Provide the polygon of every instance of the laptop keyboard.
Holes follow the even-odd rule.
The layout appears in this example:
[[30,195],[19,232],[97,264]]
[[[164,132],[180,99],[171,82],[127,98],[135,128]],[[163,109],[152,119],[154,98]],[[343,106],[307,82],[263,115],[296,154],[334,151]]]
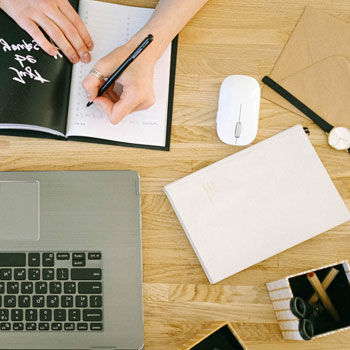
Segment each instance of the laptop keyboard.
[[102,261],[102,252],[18,252],[14,253],[0,252],[0,332],[9,331],[103,331],[103,325]]

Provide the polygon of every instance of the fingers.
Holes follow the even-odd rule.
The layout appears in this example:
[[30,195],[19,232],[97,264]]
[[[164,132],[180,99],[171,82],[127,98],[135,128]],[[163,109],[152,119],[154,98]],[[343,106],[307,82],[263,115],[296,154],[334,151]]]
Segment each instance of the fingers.
[[49,18],[45,16],[41,16],[35,20],[39,24],[55,43],[62,51],[69,60],[73,63],[79,62],[79,57],[63,33],[57,25]]
[[112,124],[118,124],[122,120],[129,114],[134,111],[141,110],[150,107],[154,102],[151,97],[147,98],[142,98],[140,92],[132,87],[125,89],[119,99],[114,103],[113,98],[106,98],[111,95],[106,94],[102,97],[99,97],[95,99],[94,103],[108,115]]
[[[85,63],[90,62],[91,58],[89,51],[93,49],[93,41],[84,24],[68,0],[10,0],[8,1],[0,0],[1,8],[17,22],[22,28],[28,32],[44,51],[53,56],[58,55],[56,44],[60,49],[74,64],[80,60]],[[41,30],[45,32],[51,38],[47,39]]]
[[[71,47],[70,53],[74,51],[73,50],[77,53],[83,63],[87,63],[91,61],[91,56],[89,52],[87,47],[81,37],[77,29],[59,10],[54,13],[47,13],[48,18],[50,18],[52,22],[56,24],[58,28],[60,28]],[[66,57],[71,57],[70,55]]]
[[93,41],[83,22],[80,17],[73,8],[68,1],[64,1],[63,3],[59,5],[59,8],[66,17],[76,29],[78,32],[85,45],[88,49],[90,51],[93,49],[94,45]]
[[84,79],[82,83],[83,88],[85,89],[86,95],[89,101],[94,101],[98,94],[98,91],[104,82],[103,80],[102,83],[99,79],[91,74],[88,74]]
[[58,52],[55,46],[50,42],[47,39],[37,25],[33,22],[28,20],[22,25],[21,26],[38,44],[46,53],[52,56],[54,56],[58,54]]
[[138,105],[137,101],[132,93],[127,93],[123,92],[118,102],[114,103],[109,99],[105,97],[99,97],[93,102],[101,109],[107,114],[112,124],[118,124],[125,116],[133,111]]
[[120,99],[119,97],[114,90],[114,86],[111,87],[111,88],[106,91],[105,96],[109,98],[111,101],[115,103],[119,101]]

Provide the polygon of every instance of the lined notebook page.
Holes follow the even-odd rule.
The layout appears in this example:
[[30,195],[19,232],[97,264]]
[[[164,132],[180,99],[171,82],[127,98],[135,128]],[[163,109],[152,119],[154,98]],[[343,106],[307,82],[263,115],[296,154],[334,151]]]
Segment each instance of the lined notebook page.
[[81,17],[88,29],[94,41],[95,46],[92,55],[92,61],[88,65],[80,63],[74,65],[72,76],[67,127],[67,136],[84,136],[123,142],[160,146],[165,146],[166,136],[168,98],[171,52],[171,45],[156,64],[154,78],[154,86],[156,98],[156,103],[148,110],[131,113],[119,125],[112,125],[107,116],[94,105],[86,109],[87,99],[81,84],[83,80],[98,59],[109,53],[113,49],[126,43],[148,20],[153,13],[153,9],[131,7],[89,0],[81,0],[79,11]]

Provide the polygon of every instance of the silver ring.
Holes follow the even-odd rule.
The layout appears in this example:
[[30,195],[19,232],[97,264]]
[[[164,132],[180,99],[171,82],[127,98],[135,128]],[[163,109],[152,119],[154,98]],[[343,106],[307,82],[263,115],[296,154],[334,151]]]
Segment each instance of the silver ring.
[[92,68],[89,73],[90,74],[94,76],[95,77],[100,80],[100,82],[104,81],[104,77],[103,76],[100,72],[93,68]]

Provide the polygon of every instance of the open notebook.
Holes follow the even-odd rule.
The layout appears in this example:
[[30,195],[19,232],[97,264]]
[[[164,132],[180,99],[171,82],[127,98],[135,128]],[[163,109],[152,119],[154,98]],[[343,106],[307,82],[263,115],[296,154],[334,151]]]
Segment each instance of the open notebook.
[[293,246],[344,223],[350,219],[349,212],[311,144],[302,127],[298,125],[187,176],[164,187],[165,191],[210,282],[215,283]]
[[81,83],[96,61],[117,47],[127,42],[148,20],[153,13],[153,9],[126,6],[90,0],[71,0],[72,5],[76,8],[87,27],[95,43],[91,64],[78,63],[73,66],[62,54],[55,58],[51,57],[43,52],[27,33],[17,26],[15,22],[0,10],[0,27],[7,30],[0,33],[0,76],[1,80],[0,93],[1,100],[0,111],[0,133],[13,135],[45,137],[90,141],[156,149],[169,150],[176,57],[177,39],[170,45],[156,64],[154,78],[156,102],[149,110],[135,112],[129,115],[119,125],[112,125],[106,116],[93,105],[86,109],[87,99]]

